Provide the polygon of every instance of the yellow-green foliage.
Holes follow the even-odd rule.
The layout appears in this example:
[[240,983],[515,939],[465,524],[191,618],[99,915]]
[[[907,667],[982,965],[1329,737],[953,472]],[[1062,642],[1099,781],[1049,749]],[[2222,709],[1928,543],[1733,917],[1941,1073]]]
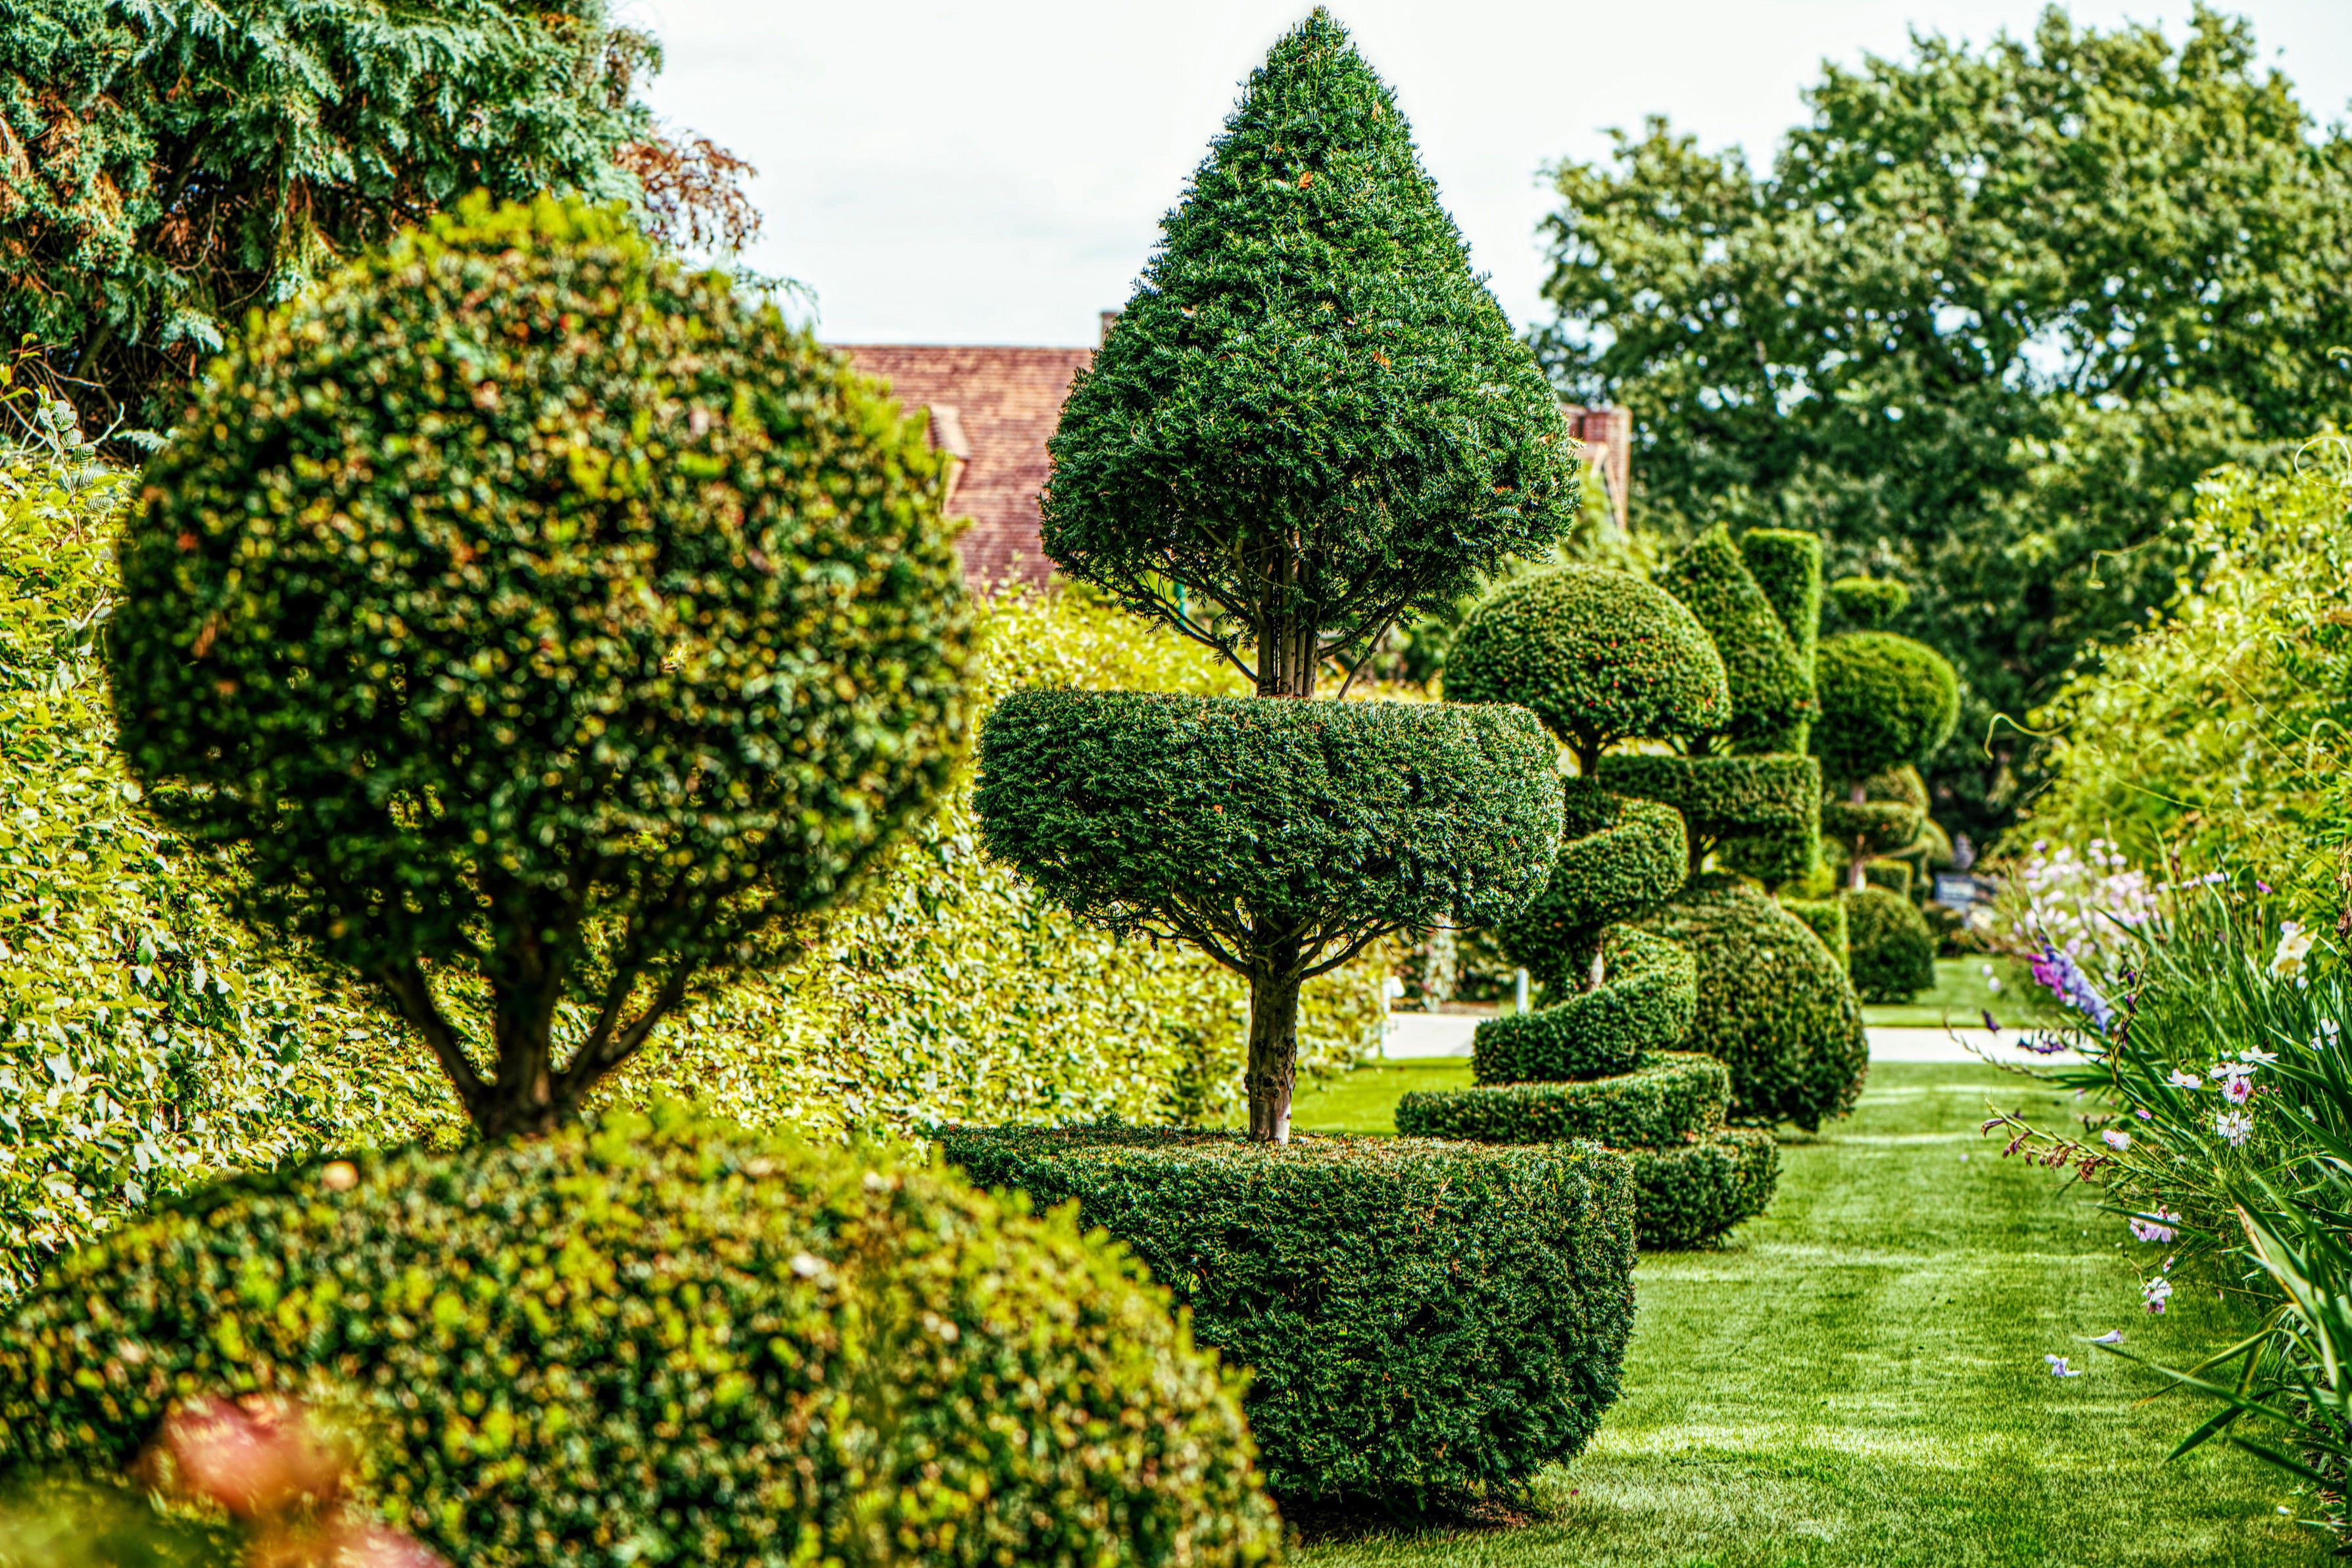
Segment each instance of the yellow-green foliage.
[[28,1282],[41,1258],[99,1231],[138,1205],[229,1168],[268,1164],[312,1146],[407,1132],[423,1113],[398,1025],[299,962],[262,950],[242,924],[228,918],[212,877],[138,807],[139,793],[114,751],[98,643],[113,601],[111,542],[129,485],[58,423],[42,442],[0,448],[0,1298]]
[[1065,1212],[1036,1221],[942,1170],[750,1135],[663,1109],[448,1155],[414,1150],[223,1186],[81,1251],[0,1319],[0,1466],[115,1472],[137,1457],[173,1399],[260,1389],[353,1405],[373,1441],[362,1499],[454,1563],[478,1568],[617,1568],[624,1563],[868,1565],[1228,1565],[1265,1560],[1274,1534],[1233,1385],[1154,1287]]
[[[63,437],[51,446],[0,448],[0,1296],[22,1288],[49,1255],[100,1233],[152,1198],[311,1150],[460,1135],[463,1122],[402,1024],[299,953],[265,947],[226,912],[222,888],[202,861],[147,817],[115,752],[98,642],[114,598],[111,539],[124,500],[125,480]],[[835,1134],[850,1124],[893,1128],[939,1118],[1214,1117],[1236,1103],[1246,1000],[1242,983],[1188,948],[1113,939],[1043,905],[1010,871],[980,862],[967,768],[866,906],[802,933],[800,962],[697,1002],[667,1026],[654,1057],[607,1088],[605,1098],[640,1101],[665,1089],[705,1100],[750,1123]],[[981,701],[1021,684],[1232,693],[1212,655],[1070,593],[1002,600],[982,611]],[[1385,950],[1308,986],[1302,1022],[1303,1067],[1344,1064],[1376,1039],[1384,1009]]]
[[2334,435],[2310,444],[2291,476],[2269,476],[2229,466],[2201,483],[2189,532],[2199,569],[2164,614],[2068,686],[2031,721],[2037,730],[2057,731],[2050,764],[2054,778],[2011,837],[2080,843],[2106,837],[2139,864],[2160,864],[2167,846],[2198,865],[2248,867],[2311,906],[2338,907],[2336,816],[2347,751],[2347,684],[2352,665],[2352,445]]

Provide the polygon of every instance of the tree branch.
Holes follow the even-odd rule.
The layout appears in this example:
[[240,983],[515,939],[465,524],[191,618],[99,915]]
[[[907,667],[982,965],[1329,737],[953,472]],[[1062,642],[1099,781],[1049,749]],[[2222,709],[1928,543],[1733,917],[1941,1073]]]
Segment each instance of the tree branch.
[[489,1087],[467,1056],[457,1035],[439,1008],[421,967],[413,957],[398,965],[369,970],[369,977],[390,995],[402,1016],[421,1032],[470,1113]]

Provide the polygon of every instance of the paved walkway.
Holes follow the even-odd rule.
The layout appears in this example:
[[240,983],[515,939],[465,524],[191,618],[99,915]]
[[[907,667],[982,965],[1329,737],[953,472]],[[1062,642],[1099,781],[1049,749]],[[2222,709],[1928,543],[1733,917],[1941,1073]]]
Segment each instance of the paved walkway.
[[[2078,1061],[2072,1051],[2044,1056],[2016,1049],[2017,1030],[1951,1030],[1928,1027],[1873,1026],[1869,1030],[1871,1060],[1886,1061],[1960,1063],[1982,1061],[1984,1057],[2021,1063]],[[1384,1057],[1391,1060],[1468,1056],[1474,1032],[1482,1017],[1475,1014],[1402,1012],[1391,1014]]]

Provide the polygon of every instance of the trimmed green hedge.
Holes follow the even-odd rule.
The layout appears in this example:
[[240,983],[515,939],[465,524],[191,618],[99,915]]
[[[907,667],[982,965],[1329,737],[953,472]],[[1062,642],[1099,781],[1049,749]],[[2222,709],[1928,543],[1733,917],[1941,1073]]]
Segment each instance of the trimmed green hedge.
[[1505,953],[1549,988],[1578,982],[1602,927],[1648,911],[1680,889],[1687,873],[1688,848],[1683,820],[1673,809],[1655,802],[1617,795],[1587,779],[1563,779],[1563,840],[1545,890],[1495,929]]
[[1822,781],[1819,766],[1811,758],[1793,756],[1680,756],[1622,753],[1602,758],[1598,778],[1609,789],[1673,806],[1684,818],[1692,838],[1720,841],[1752,835],[1801,834],[1817,820]]
[[1741,1222],[1763,1213],[1776,1190],[1780,1161],[1778,1145],[1769,1131],[1759,1128],[1726,1128],[1692,1142],[1623,1151],[1633,1163],[1637,1188],[1637,1225],[1640,1245],[1646,1249],[1683,1249],[1711,1244]]
[[1782,908],[1804,924],[1844,968],[1848,966],[1850,948],[1849,926],[1846,905],[1842,898],[1803,899],[1784,897],[1779,900]]
[[[1864,1001],[1875,1005],[1900,1005],[1936,985],[1934,961],[1937,943],[1924,916],[1903,892],[1874,884],[1843,895],[1850,920],[1851,969],[1853,985]],[[1907,885],[1910,868],[1899,862],[1887,864],[1884,869],[1901,872]],[[1866,873],[1878,873],[1883,868],[1877,862],[1865,867]]]
[[1625,573],[1569,565],[1508,583],[1473,610],[1452,645],[1443,681],[1448,701],[1469,704],[1515,704],[1530,709],[1587,764],[1609,745],[1630,738],[1692,738],[1725,727],[1733,711],[1723,664],[1706,632],[1687,609],[1661,589]]
[[1545,885],[1559,840],[1560,808],[1556,747],[1530,713],[1499,706],[1205,697],[1108,692],[1022,690],[1004,697],[982,723],[975,797],[984,847],[1077,916],[1123,934],[1182,921],[1220,935],[1255,919],[1320,921],[1339,913],[1359,928],[1490,924],[1517,909]]
[[1225,1377],[1119,1254],[1084,1239],[1069,1216],[1025,1218],[934,1168],[867,1165],[837,1150],[762,1142],[670,1112],[442,1156],[413,1150],[293,1168],[212,1188],[68,1257],[0,1320],[0,1467],[115,1472],[136,1458],[172,1400],[223,1392],[345,1390],[381,1429],[364,1468],[361,1500],[448,1559],[473,1568],[666,1563],[1239,1563],[1266,1559],[1276,1530],[1251,1468],[1251,1440]]
[[1864,868],[1866,887],[1887,891],[1909,903],[1915,883],[1915,869],[1906,859],[1874,859],[1865,862]]
[[1754,579],[1725,527],[1718,525],[1700,536],[1662,574],[1659,584],[1686,606],[1713,640],[1726,669],[1733,708],[1727,736],[1733,749],[1752,754],[1799,750],[1815,705],[1811,674],[1769,600]]
[[1911,639],[1879,632],[1853,632],[1823,639],[1816,653],[1816,682],[1820,708],[1810,747],[1832,781],[1863,779],[1917,761],[1937,749],[1950,735],[1958,714],[1958,680],[1952,666],[1941,654]]
[[1478,1082],[1554,1082],[1630,1071],[1644,1052],[1672,1049],[1688,1034],[1697,1003],[1692,956],[1672,943],[1633,927],[1614,927],[1606,936],[1605,984],[1591,992],[1569,988],[1538,1010],[1487,1019],[1474,1033],[1474,1075]]
[[1920,809],[1902,801],[1874,800],[1858,802],[1833,798],[1822,802],[1819,814],[1824,837],[1848,847],[1858,838],[1873,854],[1895,852],[1908,847],[1918,836],[1925,818]]
[[1618,1148],[1675,1143],[1721,1126],[1730,1085],[1728,1071],[1719,1060],[1693,1052],[1645,1054],[1630,1072],[1580,1082],[1487,1082],[1464,1090],[1412,1091],[1402,1097],[1395,1113],[1397,1131],[1403,1136],[1514,1144],[1587,1138]]
[[940,1129],[943,1152],[982,1184],[1025,1189],[1041,1207],[1077,1199],[1082,1224],[1105,1227],[1189,1310],[1194,1337],[1254,1372],[1245,1405],[1270,1489],[1284,1497],[1364,1499],[1402,1510],[1448,1504],[1515,1488],[1544,1466],[1577,1454],[1615,1397],[1633,1312],[1634,1186],[1624,1157],[1587,1145],[1506,1147],[1385,1138],[1336,1139],[1301,1134],[1288,1146],[1253,1145],[1237,1134],[1112,1127]]
[[1822,541],[1819,534],[1800,530],[1758,528],[1743,533],[1738,543],[1748,570],[1779,617],[1797,653],[1809,685],[1812,680],[1823,595]]
[[1717,873],[1696,879],[1674,901],[1642,924],[1691,951],[1696,967],[1698,1008],[1684,1047],[1717,1056],[1730,1067],[1734,1090],[1730,1113],[1735,1121],[1769,1124],[1788,1120],[1809,1131],[1853,1108],[1867,1071],[1867,1044],[1857,997],[1843,968],[1805,924],[1737,876]]
[[1829,583],[1825,596],[1830,607],[1845,626],[1856,630],[1872,630],[1886,625],[1910,603],[1910,590],[1899,580],[1850,575]]

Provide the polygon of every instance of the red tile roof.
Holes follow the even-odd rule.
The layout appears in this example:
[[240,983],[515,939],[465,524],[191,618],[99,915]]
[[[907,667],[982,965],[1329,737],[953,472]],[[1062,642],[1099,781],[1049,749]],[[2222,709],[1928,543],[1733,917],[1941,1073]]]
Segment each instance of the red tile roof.
[[1042,554],[1037,496],[1051,469],[1045,444],[1054,432],[1073,376],[1092,360],[1088,349],[892,345],[837,345],[864,372],[887,381],[904,406],[929,410],[932,444],[963,457],[949,510],[973,519],[959,544],[967,581],[978,588],[1016,580],[1043,583],[1053,569]]

